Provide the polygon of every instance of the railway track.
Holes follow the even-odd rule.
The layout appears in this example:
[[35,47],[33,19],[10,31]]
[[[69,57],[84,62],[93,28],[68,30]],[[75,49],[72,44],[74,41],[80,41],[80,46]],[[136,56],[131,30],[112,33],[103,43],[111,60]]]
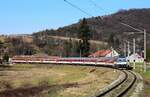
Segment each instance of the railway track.
[[137,79],[136,74],[135,74],[131,71],[125,70],[121,71],[125,74],[125,76],[122,81],[121,81],[114,86],[105,91],[96,97],[129,97],[130,91],[133,87],[136,82]]

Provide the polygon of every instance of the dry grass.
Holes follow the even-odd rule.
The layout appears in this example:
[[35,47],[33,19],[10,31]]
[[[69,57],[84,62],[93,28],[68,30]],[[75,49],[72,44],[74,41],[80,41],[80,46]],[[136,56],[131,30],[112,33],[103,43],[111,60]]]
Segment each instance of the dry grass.
[[[90,40],[90,43],[96,45],[94,44],[101,45],[107,45],[107,43],[102,41],[92,40]],[[71,39],[69,37],[57,36],[48,36],[51,38],[63,40],[68,40]],[[75,38],[71,38],[73,41],[79,41],[81,39]]]
[[[87,97],[93,95],[97,91],[102,88],[109,84],[118,77],[119,73],[117,72],[112,71],[111,69],[101,68],[74,66],[45,65],[27,65],[19,64],[21,65],[16,65],[10,68],[0,68],[0,82],[6,82],[6,84],[0,84],[1,88],[0,89],[0,97],[9,97],[10,95],[14,95],[14,97],[21,97],[17,94],[19,93],[20,95],[27,94],[29,95],[25,97],[31,97],[32,97],[36,95],[36,97],[40,97],[41,95],[44,97],[78,97],[82,97],[86,96]],[[94,69],[94,70],[95,71],[91,72],[90,71]],[[21,96],[22,97],[24,97],[25,96]],[[33,92],[28,92],[31,91]],[[8,94],[9,91],[9,96]]]
[[136,66],[136,70],[135,71],[140,73],[142,75],[144,82],[144,89],[142,95],[141,93],[141,97],[150,97],[150,66],[148,63],[147,66],[147,72],[144,73],[143,68],[143,64],[137,64]]

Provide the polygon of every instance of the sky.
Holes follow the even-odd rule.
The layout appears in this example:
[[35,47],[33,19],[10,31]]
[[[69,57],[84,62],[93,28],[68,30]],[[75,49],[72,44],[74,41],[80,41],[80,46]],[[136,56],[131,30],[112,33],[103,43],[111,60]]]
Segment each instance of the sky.
[[[20,34],[31,34],[31,33],[47,29],[56,29],[60,27],[66,26],[77,22],[81,19],[85,17],[85,18],[89,18],[90,16],[85,14],[78,10],[72,7],[62,0],[0,0],[0,35],[5,34],[3,35]],[[96,4],[100,6],[102,9],[99,8],[95,6],[94,5],[91,1],[92,0],[67,0],[70,2],[79,7],[86,12],[92,15],[93,16],[99,16],[106,15],[117,12],[118,10],[122,9],[141,8],[150,8],[150,0],[93,0]]]

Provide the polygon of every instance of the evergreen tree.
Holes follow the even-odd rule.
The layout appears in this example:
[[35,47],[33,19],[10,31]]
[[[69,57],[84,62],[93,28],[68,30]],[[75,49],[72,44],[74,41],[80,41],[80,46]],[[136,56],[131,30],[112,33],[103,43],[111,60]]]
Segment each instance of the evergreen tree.
[[6,62],[10,61],[9,60],[9,56],[8,53],[5,53],[3,57],[3,61]]
[[69,41],[66,41],[64,47],[65,53],[66,58],[67,57],[71,56],[72,52],[72,41],[70,37]]
[[114,47],[115,42],[114,37],[115,36],[114,33],[111,33],[108,39],[108,44],[112,47]]
[[120,42],[119,38],[116,37],[114,47],[115,49],[119,48],[120,44]]
[[108,39],[108,42],[109,46],[115,48],[113,49],[118,49],[120,45],[120,41],[118,37],[115,37],[117,36],[113,33],[111,33]]
[[90,30],[88,24],[87,26],[87,22],[85,18],[84,18],[81,23],[79,29],[78,37],[80,38],[80,39],[78,47],[78,53],[83,57],[87,57],[89,54],[90,49],[90,45],[89,41],[91,36],[90,34]]

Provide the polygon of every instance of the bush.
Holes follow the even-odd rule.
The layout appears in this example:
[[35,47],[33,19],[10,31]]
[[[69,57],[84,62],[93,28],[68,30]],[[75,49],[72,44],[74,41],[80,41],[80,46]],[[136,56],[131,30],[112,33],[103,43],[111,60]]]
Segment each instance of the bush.
[[30,83],[25,83],[21,86],[24,88],[28,88],[32,87],[32,84]]
[[9,89],[13,89],[13,86],[11,82],[9,81],[0,81],[0,84],[1,88],[7,89],[11,90]]
[[38,86],[43,86],[44,87],[49,85],[49,84],[48,80],[43,80],[38,83],[40,85]]
[[9,62],[9,56],[6,52],[3,57],[3,61],[5,62]]

